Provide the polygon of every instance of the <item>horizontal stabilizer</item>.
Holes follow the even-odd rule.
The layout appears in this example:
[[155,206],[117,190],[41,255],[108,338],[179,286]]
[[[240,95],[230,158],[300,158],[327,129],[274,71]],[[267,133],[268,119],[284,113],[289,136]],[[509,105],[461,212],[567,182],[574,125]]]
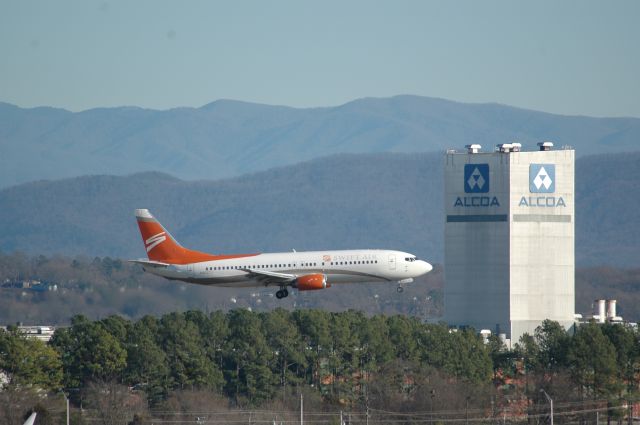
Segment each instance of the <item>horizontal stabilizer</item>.
[[156,261],[141,259],[137,260],[128,260],[128,262],[143,265],[141,266],[152,268],[165,268],[169,266],[170,266],[170,264]]

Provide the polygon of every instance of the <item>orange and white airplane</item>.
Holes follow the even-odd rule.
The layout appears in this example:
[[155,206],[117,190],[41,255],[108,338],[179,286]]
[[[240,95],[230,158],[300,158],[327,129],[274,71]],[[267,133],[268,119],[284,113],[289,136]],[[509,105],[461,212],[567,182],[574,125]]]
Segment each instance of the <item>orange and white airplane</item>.
[[136,209],[135,213],[148,258],[131,261],[142,265],[145,271],[173,280],[179,280],[198,284],[227,287],[240,286],[276,286],[280,288],[276,293],[278,299],[289,296],[287,287],[292,287],[301,291],[324,289],[335,283],[371,282],[399,282],[399,293],[403,284],[411,282],[414,278],[425,274],[432,270],[432,266],[411,254],[399,251],[383,250],[352,250],[297,252],[227,255],[215,255],[192,250],[182,247],[152,215],[147,209]]

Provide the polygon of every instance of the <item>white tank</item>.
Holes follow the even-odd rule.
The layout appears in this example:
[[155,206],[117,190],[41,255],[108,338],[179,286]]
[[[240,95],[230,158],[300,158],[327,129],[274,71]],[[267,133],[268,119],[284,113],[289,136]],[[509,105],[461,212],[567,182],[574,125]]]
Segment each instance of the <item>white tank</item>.
[[606,306],[606,300],[602,299],[601,299],[594,301],[596,302],[598,307],[597,311],[598,317],[598,321],[599,323],[603,323],[605,322]]
[[607,300],[607,319],[612,320],[617,317],[616,308],[616,303],[617,301],[613,299],[609,299],[611,300]]

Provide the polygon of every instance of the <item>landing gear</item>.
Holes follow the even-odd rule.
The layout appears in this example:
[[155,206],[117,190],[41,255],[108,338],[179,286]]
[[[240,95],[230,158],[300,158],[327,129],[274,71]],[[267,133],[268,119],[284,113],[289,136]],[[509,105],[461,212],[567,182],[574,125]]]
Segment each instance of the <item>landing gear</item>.
[[282,288],[276,292],[276,298],[279,299],[286,298],[288,295],[288,291],[286,288]]
[[407,278],[405,279],[400,280],[396,283],[398,283],[397,291],[398,293],[402,293],[404,290],[403,284],[408,284],[413,282],[413,278]]

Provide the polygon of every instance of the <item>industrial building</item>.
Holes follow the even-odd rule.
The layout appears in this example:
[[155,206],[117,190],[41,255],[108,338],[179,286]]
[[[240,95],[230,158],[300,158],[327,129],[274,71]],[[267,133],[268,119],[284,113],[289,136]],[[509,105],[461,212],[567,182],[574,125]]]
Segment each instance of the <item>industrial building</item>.
[[519,143],[498,145],[494,151],[483,152],[480,145],[468,145],[465,152],[449,151],[445,154],[445,290],[445,319],[451,326],[471,326],[479,331],[484,329],[501,335],[507,343],[516,342],[525,333],[533,333],[544,319],[557,321],[568,329],[574,325],[575,301],[574,209],[575,205],[574,176],[575,151],[570,148],[555,150],[551,142],[542,142],[535,150],[525,151]]

